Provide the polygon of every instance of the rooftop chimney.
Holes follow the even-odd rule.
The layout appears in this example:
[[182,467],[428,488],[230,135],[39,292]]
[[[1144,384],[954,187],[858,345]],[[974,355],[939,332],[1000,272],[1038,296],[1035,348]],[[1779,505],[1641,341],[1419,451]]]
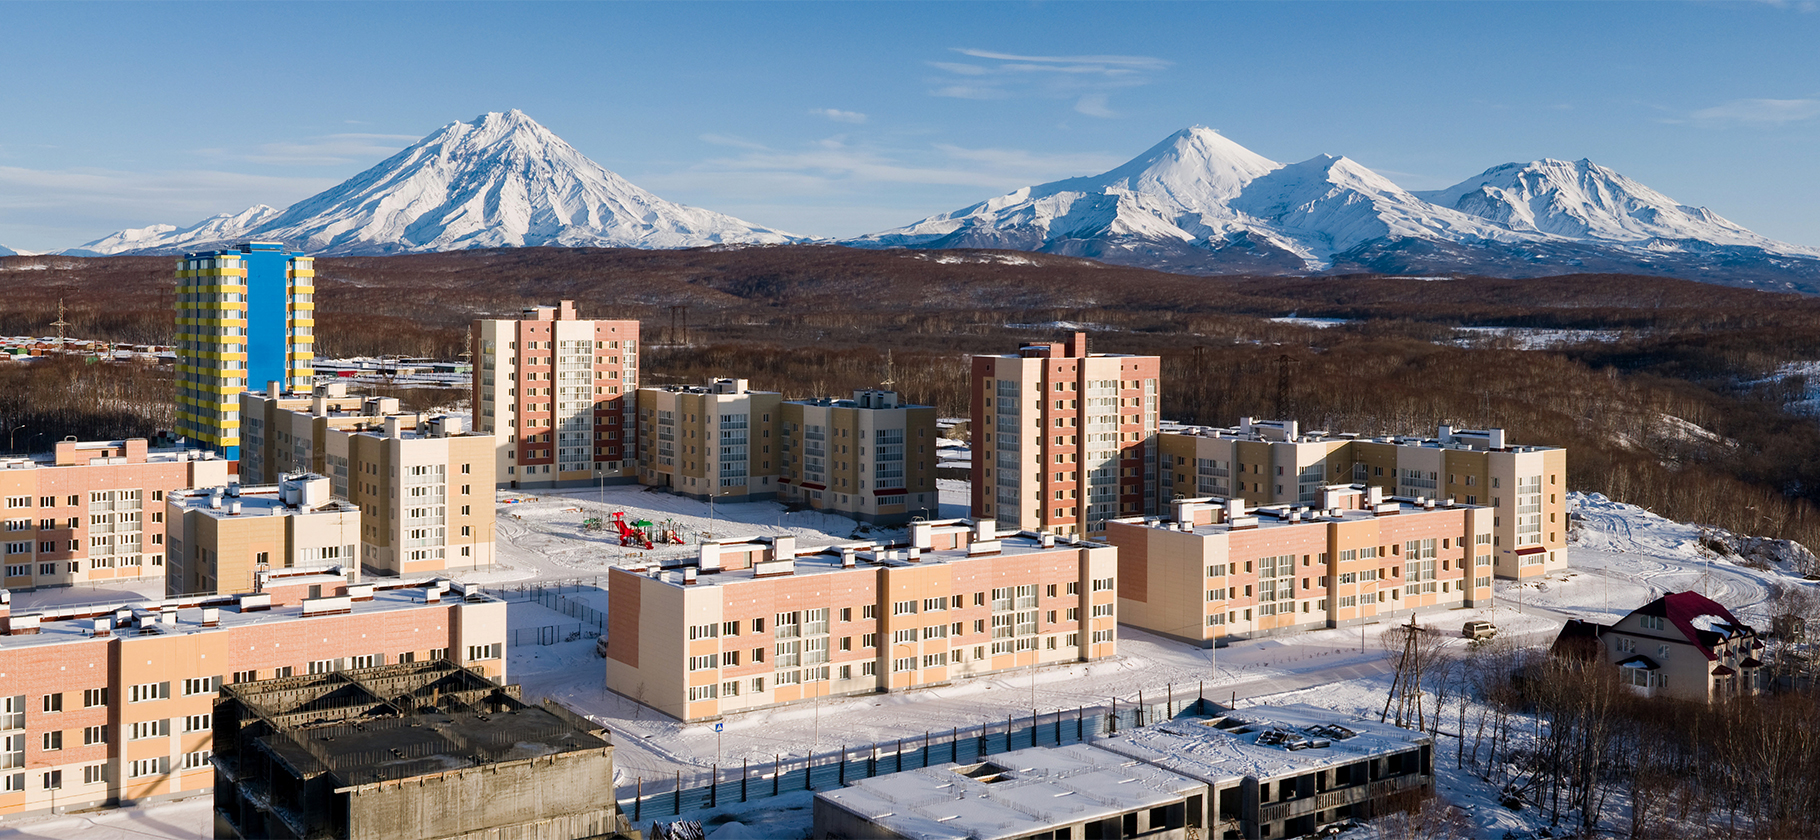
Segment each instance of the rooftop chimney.
[[266,384],[266,394],[269,399],[277,399],[281,395],[282,389],[282,383],[277,380],[268,380]]
[[396,415],[385,417],[385,434],[387,438],[394,439],[401,439],[403,429],[402,425],[403,417]]
[[1084,357],[1088,356],[1088,344],[1087,333],[1083,331],[1076,331],[1072,336],[1068,344],[1067,355],[1070,357]]

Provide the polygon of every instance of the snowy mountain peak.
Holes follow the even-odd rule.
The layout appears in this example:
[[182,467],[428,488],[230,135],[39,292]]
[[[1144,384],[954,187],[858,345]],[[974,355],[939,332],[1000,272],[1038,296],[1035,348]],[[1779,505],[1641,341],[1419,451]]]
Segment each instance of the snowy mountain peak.
[[1613,170],[1586,159],[1567,161],[1546,158],[1528,163],[1509,163],[1493,168],[1446,189],[1415,193],[1425,200],[1495,222],[1514,231],[1538,233],[1584,241],[1674,248],[1677,242],[1698,242],[1706,245],[1754,247],[1781,254],[1820,256],[1820,250],[1782,243],[1754,233],[1704,208],[1684,205]]
[[1091,180],[1137,192],[1164,194],[1175,198],[1183,207],[1201,209],[1210,200],[1222,200],[1237,195],[1250,180],[1282,166],[1232,141],[1210,128],[1194,126],[1177,132],[1125,164]]
[[482,114],[470,121],[451,123],[351,179],[279,212],[262,206],[234,215],[218,216],[181,230],[166,225],[119,233],[67,253],[169,252],[254,238],[283,242],[310,253],[325,255],[439,251],[483,247],[537,246],[674,248],[724,244],[782,243],[802,239],[718,213],[665,201],[598,165],[520,110]]

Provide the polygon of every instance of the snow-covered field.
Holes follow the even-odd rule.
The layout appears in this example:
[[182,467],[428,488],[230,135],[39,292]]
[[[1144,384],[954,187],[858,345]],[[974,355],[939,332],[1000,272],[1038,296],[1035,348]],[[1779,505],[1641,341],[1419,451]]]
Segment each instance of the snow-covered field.
[[[647,792],[670,787],[679,772],[686,788],[716,765],[723,768],[828,751],[991,723],[1108,702],[1195,696],[1239,705],[1300,702],[1332,709],[1339,715],[1377,715],[1384,705],[1390,675],[1377,637],[1382,625],[1243,642],[1211,652],[1122,627],[1117,659],[982,677],[919,692],[855,697],[728,716],[717,733],[713,724],[684,725],[606,690],[592,639],[510,648],[510,678],[523,686],[527,701],[552,697],[607,725],[613,732],[620,799],[628,799],[641,778]],[[1701,529],[1593,495],[1574,494],[1569,501],[1582,522],[1569,546],[1569,570],[1520,584],[1499,580],[1495,607],[1426,614],[1417,620],[1452,635],[1466,619],[1488,618],[1520,645],[1547,645],[1570,616],[1609,622],[1667,591],[1702,590],[1749,622],[1762,623],[1773,585],[1812,586],[1784,568],[1755,569],[1701,551]],[[777,504],[716,505],[712,520],[704,503],[632,488],[607,488],[550,493],[500,495],[524,500],[500,506],[500,568],[473,577],[496,583],[591,578],[642,553],[578,529],[581,518],[624,509],[630,518],[670,519],[686,529],[725,536],[791,532],[808,544],[846,540],[855,532],[853,522],[813,513],[784,514]],[[207,809],[179,802],[88,817],[32,820],[0,837],[194,837]],[[1443,726],[1435,763],[1442,799],[1465,808],[1475,836],[1530,835],[1539,828],[1532,811],[1510,812],[1482,781],[1453,768],[1451,727]],[[803,836],[809,825],[808,794],[798,792],[685,816],[714,823],[743,822],[726,836]],[[515,601],[509,607],[512,628],[574,623],[575,619],[533,602]],[[964,503],[967,482],[942,482],[944,512],[953,516]],[[584,588],[568,595],[604,610],[605,592]]]

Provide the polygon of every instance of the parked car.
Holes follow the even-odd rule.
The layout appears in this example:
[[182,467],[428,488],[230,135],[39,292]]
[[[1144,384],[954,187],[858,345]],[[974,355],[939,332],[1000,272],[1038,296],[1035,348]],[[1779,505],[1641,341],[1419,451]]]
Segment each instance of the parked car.
[[1464,623],[1462,633],[1463,637],[1474,640],[1489,639],[1496,635],[1497,629],[1490,621],[1482,620],[1472,620]]

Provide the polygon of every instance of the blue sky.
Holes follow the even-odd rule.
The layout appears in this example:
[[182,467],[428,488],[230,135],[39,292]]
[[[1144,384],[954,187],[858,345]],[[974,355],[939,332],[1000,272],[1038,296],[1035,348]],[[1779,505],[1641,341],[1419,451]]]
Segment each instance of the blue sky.
[[1292,162],[1323,153],[1346,155],[1414,190],[1444,187],[1502,162],[1585,157],[1777,239],[1820,246],[1820,14],[1811,2],[702,3],[262,3],[232,4],[0,3],[0,244],[33,251],[70,247],[125,227],[190,222],[260,203],[281,207],[342,181],[442,125],[518,107],[598,162],[659,195],[799,234],[842,237],[895,226],[1032,183],[1107,170],[1186,125],[1209,125],[1266,157]]

